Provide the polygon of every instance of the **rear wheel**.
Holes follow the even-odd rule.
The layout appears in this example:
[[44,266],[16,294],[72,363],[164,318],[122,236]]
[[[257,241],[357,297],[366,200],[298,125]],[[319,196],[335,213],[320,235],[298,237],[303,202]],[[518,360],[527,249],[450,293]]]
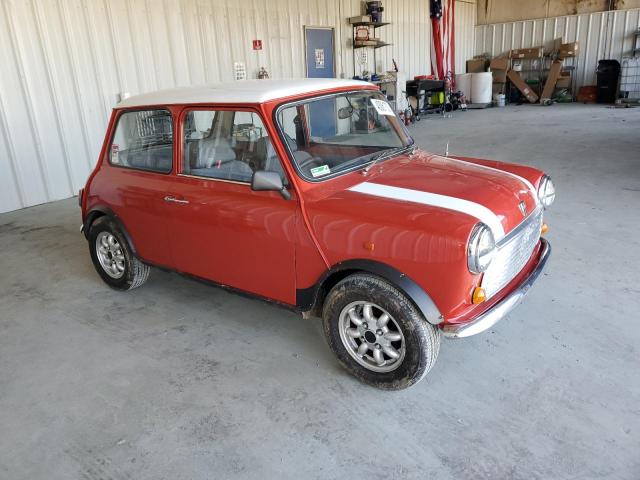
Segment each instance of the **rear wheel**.
[[103,280],[111,287],[118,290],[130,290],[143,284],[148,278],[150,271],[150,267],[139,260],[133,254],[125,237],[114,221],[106,215],[93,222],[90,228],[88,238],[91,257],[96,270]]
[[354,274],[339,282],[327,296],[323,310],[324,333],[331,348],[346,369],[365,383],[384,389],[395,390],[406,388],[414,384],[424,377],[432,367],[438,355],[441,335],[439,329],[428,323],[409,299],[395,287],[378,277],[368,274]]

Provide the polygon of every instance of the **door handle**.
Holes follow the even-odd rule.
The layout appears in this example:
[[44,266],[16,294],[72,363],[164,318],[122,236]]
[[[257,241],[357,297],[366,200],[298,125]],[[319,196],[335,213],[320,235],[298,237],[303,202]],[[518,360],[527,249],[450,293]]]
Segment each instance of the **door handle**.
[[172,196],[165,196],[163,201],[176,203],[183,204],[188,204],[190,203],[188,200],[178,199]]

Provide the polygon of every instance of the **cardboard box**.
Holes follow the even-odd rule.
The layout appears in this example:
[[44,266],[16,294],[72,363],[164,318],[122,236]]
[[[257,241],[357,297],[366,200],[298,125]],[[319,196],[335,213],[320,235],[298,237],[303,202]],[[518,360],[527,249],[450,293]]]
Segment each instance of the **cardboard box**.
[[565,58],[576,57],[579,52],[579,42],[573,42],[571,43],[561,44],[559,48],[558,53],[559,58]]
[[490,68],[493,70],[505,70],[505,71],[509,69],[509,64],[510,62],[508,58],[495,58],[491,60],[490,64]]
[[519,73],[513,70],[508,70],[507,76],[512,83],[527,99],[531,103],[536,103],[538,99],[538,96],[531,88],[522,78]]
[[533,48],[519,49],[511,50],[510,58],[515,59],[531,59],[542,58],[544,50],[543,47],[535,47]]
[[467,60],[467,73],[476,73],[485,72],[489,63],[487,59],[483,58],[478,59],[473,59]]
[[506,85],[506,83],[493,83],[492,88],[492,97],[497,94],[506,94],[507,90]]
[[499,83],[506,83],[507,79],[507,70],[497,70],[491,69],[492,76],[494,84]]
[[551,100],[552,95],[556,87],[556,82],[559,77],[562,66],[563,60],[553,60],[551,65],[549,71],[540,99],[541,103],[543,103],[548,100]]
[[571,88],[571,76],[570,72],[561,72],[556,82],[556,88]]
[[507,76],[507,70],[509,69],[509,65],[510,61],[506,58],[494,58],[490,63],[490,69],[492,73],[493,81],[495,83],[505,83]]

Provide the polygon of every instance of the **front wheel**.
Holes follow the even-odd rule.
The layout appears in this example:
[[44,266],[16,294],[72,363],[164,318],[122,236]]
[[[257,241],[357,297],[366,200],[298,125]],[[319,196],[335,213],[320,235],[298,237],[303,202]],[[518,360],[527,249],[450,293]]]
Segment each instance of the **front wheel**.
[[150,271],[150,267],[139,260],[132,252],[126,238],[113,220],[106,216],[102,216],[92,223],[88,234],[89,248],[94,267],[105,283],[116,290],[130,290],[143,284],[148,278]]
[[440,330],[427,322],[410,300],[395,287],[377,276],[366,274],[354,274],[339,282],[329,293],[324,304],[323,313],[324,332],[330,347],[344,368],[365,383],[382,389],[397,390],[409,387],[424,377],[432,367],[438,355],[441,337]]

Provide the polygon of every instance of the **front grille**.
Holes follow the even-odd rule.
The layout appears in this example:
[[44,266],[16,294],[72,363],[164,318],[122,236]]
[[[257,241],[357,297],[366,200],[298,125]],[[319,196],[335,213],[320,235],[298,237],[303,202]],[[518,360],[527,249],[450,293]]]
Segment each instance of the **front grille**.
[[483,277],[482,286],[485,290],[488,299],[507,285],[524,267],[530,258],[540,237],[543,217],[543,209],[539,207],[503,239],[498,243],[495,255],[489,267]]

